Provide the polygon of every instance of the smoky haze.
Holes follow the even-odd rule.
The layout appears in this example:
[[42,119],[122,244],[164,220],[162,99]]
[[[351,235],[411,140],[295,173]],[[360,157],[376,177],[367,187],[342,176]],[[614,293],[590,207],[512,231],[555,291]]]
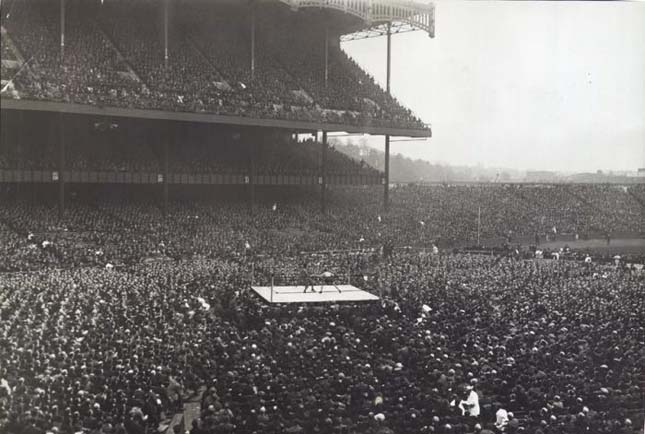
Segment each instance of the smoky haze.
[[[424,142],[396,142],[391,149],[410,157],[459,165],[478,165],[534,170],[552,170],[565,172],[605,170],[633,171],[645,164],[645,3],[626,2],[458,2],[438,1],[436,5],[436,38],[430,39],[423,31],[392,35],[392,92],[399,100],[432,126],[433,138]],[[344,42],[342,47],[383,85],[386,79],[386,37]],[[369,145],[383,148],[383,138],[372,137]]]

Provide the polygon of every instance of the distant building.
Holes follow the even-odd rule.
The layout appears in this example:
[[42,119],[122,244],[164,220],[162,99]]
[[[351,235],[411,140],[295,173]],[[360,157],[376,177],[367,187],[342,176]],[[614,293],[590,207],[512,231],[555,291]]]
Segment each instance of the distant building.
[[557,181],[560,177],[558,173],[553,171],[526,171],[525,181],[530,182],[550,182]]
[[614,171],[599,173],[601,171],[594,173],[584,173],[572,174],[566,178],[566,182],[583,183],[612,183],[616,184],[627,183],[642,182],[645,177],[645,169],[640,169],[637,171]]

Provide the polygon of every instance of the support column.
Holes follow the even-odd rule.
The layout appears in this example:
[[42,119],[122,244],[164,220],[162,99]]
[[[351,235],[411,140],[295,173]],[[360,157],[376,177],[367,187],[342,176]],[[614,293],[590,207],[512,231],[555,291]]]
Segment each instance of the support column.
[[390,136],[386,134],[385,139],[385,150],[384,173],[384,195],[383,200],[384,210],[388,212],[389,206],[389,177],[390,155]]
[[328,26],[326,23],[325,29],[324,54],[324,79],[325,87],[327,87],[328,83],[328,77],[329,73],[328,69],[329,53],[329,33]]
[[[383,207],[386,212],[389,208],[389,171],[390,149],[390,135],[385,135],[385,153],[384,176],[384,186]],[[388,95],[390,95],[391,66],[391,24],[388,22],[387,31],[387,41],[386,80],[386,90]]]
[[390,94],[390,90],[391,68],[391,23],[388,23],[387,28],[387,58],[386,81],[386,91],[389,96]]
[[321,210],[324,214],[326,211],[326,190],[327,176],[326,172],[327,154],[327,132],[323,130],[322,135],[322,147],[321,170],[321,176],[322,180],[321,187]]
[[168,45],[169,30],[168,27],[169,23],[168,22],[169,19],[168,14],[169,0],[164,0],[164,63],[166,68],[168,65],[169,54]]
[[255,23],[255,8],[254,4],[251,4],[251,15],[250,13],[251,21],[251,26],[250,33],[251,31],[250,39],[251,43],[250,52],[250,63],[251,77],[254,78],[255,64]]
[[58,120],[58,129],[59,137],[58,143],[59,147],[58,158],[58,210],[59,218],[63,218],[65,209],[65,179],[64,174],[66,166],[65,155],[65,132],[64,117],[63,113],[59,113]]
[[163,139],[163,200],[162,208],[163,216],[166,217],[168,210],[169,184],[169,143],[172,131],[169,127],[166,131],[166,135]]
[[254,213],[255,207],[255,185],[257,180],[256,157],[256,148],[257,144],[256,141],[258,137],[256,134],[251,134],[248,136],[251,141],[248,145],[250,148],[250,160],[249,181],[250,203],[250,207],[251,215],[255,214]]
[[65,36],[65,0],[60,0],[60,56],[61,62],[64,58]]

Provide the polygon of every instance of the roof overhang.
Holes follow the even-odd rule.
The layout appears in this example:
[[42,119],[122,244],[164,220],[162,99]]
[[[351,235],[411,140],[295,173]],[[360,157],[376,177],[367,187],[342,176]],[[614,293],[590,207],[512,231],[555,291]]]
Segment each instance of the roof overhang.
[[273,119],[262,119],[239,116],[220,115],[208,113],[180,112],[113,107],[102,107],[91,105],[71,103],[0,98],[0,110],[25,110],[99,116],[120,117],[187,122],[207,123],[252,128],[270,128],[287,130],[294,133],[318,131],[355,133],[375,135],[385,135],[405,137],[431,137],[431,128],[423,129],[392,128],[370,125],[355,125]]
[[362,24],[359,28],[345,30],[343,34],[358,32],[381,26],[386,23],[391,23],[397,25],[406,25],[413,29],[423,30],[433,39],[435,32],[435,8],[433,3],[424,3],[401,0],[278,0],[290,6],[293,11],[303,8],[333,9],[359,18]]

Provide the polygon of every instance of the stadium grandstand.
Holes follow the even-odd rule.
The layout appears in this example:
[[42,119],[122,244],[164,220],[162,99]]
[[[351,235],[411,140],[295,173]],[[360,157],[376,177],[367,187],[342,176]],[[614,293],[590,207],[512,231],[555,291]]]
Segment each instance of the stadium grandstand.
[[[340,41],[418,31],[434,37],[434,7],[428,3],[376,0],[1,0],[2,76],[0,146],[0,433],[17,434],[417,434],[637,434],[644,423],[645,185],[516,183],[396,184],[389,179],[389,136],[431,137],[430,127],[389,94],[390,42],[385,90],[341,49]],[[385,166],[382,172],[327,145],[328,134],[339,132],[385,136]]]
[[[361,1],[162,1],[56,1],[11,0],[2,2],[2,112],[7,138],[2,142],[24,147],[58,143],[54,167],[32,166],[33,173],[18,167],[3,167],[0,179],[10,182],[57,182],[60,186],[60,209],[64,209],[64,183],[85,182],[168,183],[227,184],[271,184],[321,185],[323,206],[325,184],[384,184],[387,196],[388,175],[358,169],[340,175],[328,172],[326,133],[336,131],[385,135],[388,155],[390,135],[428,137],[431,129],[389,94],[390,49],[388,44],[388,90],[384,90],[340,48],[341,36],[358,32],[385,32],[389,40],[392,32],[420,29],[434,35],[434,8],[422,4]],[[72,149],[87,146],[91,127],[110,137],[104,140],[114,143],[112,130],[138,131],[139,151],[156,153],[160,164],[155,166],[151,157],[146,171],[114,171],[114,167],[92,167],[71,157],[85,158]],[[168,160],[177,147],[186,150],[189,143],[224,154],[236,148],[245,164],[234,163],[226,177],[212,167],[194,166],[201,172],[178,174]],[[320,163],[312,165],[310,160],[296,163],[291,136],[300,133],[321,132]],[[261,158],[269,145],[280,149],[286,160],[273,153],[285,170],[270,170]],[[36,123],[42,126],[35,137],[16,138]]]

